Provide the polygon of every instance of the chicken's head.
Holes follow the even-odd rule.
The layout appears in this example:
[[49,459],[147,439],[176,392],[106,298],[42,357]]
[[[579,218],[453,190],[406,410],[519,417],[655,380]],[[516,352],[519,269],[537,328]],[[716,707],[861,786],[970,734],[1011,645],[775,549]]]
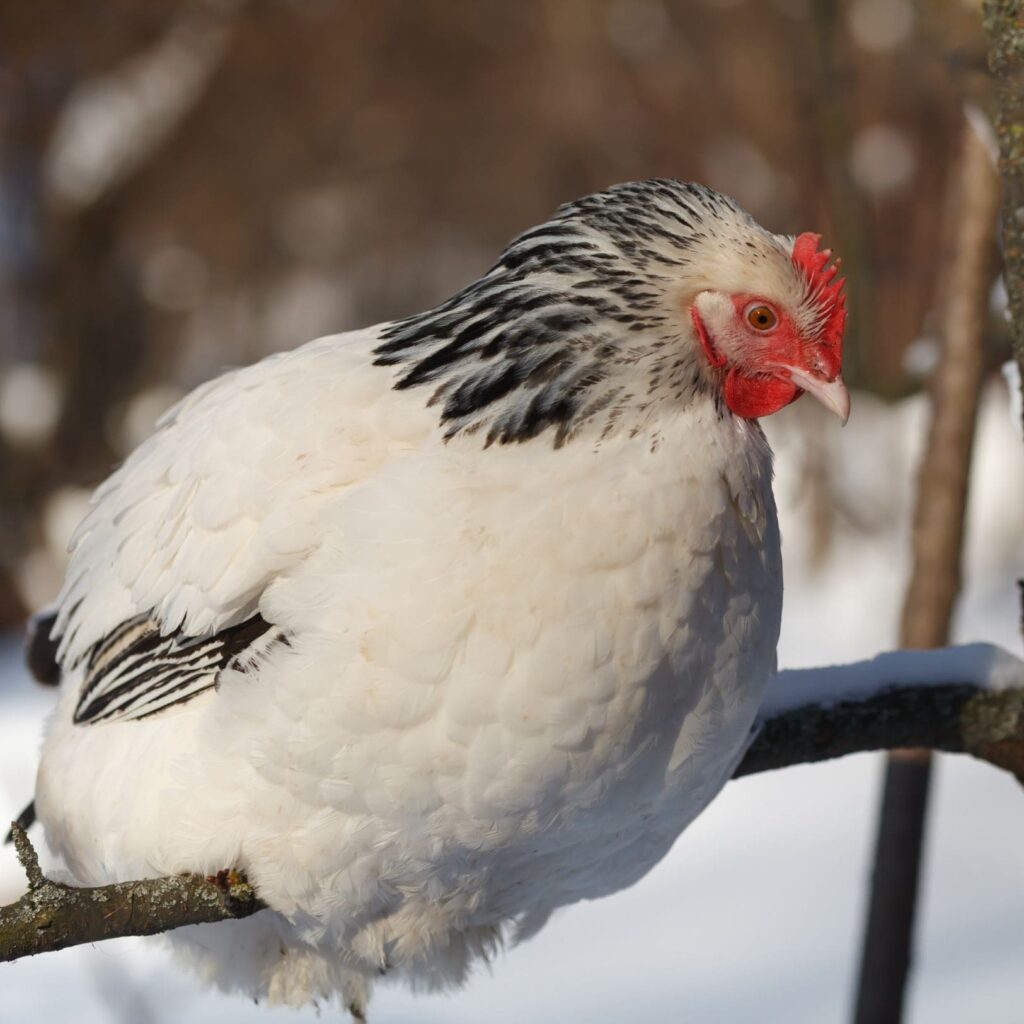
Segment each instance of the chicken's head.
[[840,373],[845,307],[837,267],[828,250],[818,251],[818,235],[780,236],[760,226],[730,198],[696,183],[654,179],[624,183],[563,205],[551,219],[514,239],[487,273],[435,309],[388,326],[376,354],[379,364],[400,366],[396,388],[430,387],[428,402],[438,408],[446,437],[478,437],[487,445],[524,442],[550,431],[557,446],[583,436],[596,445],[620,434],[655,431],[660,419],[710,411],[721,420],[753,420],[780,410],[807,390],[845,421],[850,401]]
[[849,415],[850,399],[841,375],[842,344],[846,312],[838,259],[830,264],[831,250],[818,251],[819,235],[804,232],[794,240],[788,267],[779,257],[751,261],[745,280],[749,287],[738,290],[705,289],[694,296],[688,309],[701,347],[712,372],[720,377],[725,402],[733,413],[748,419],[775,413],[807,391],[845,423]]

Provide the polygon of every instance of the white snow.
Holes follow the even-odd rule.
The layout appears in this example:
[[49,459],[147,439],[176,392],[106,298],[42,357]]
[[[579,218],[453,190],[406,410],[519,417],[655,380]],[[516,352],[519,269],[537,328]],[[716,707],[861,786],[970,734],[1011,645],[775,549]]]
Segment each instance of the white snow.
[[850,664],[781,671],[770,684],[761,708],[760,718],[767,719],[808,704],[831,705],[844,701],[866,699],[887,690],[908,687],[928,687],[955,684],[972,685],[982,690],[995,691],[1024,688],[1024,661],[993,644],[976,643],[927,651],[899,650],[878,655],[874,658]]
[[[728,786],[659,867],[629,891],[562,911],[534,940],[508,952],[454,996],[413,996],[401,990],[381,989],[370,1006],[372,1024],[519,1024],[533,1022],[740,1024],[840,1024],[848,1018],[882,758],[862,756],[753,776]],[[842,433],[806,402],[768,421],[779,456],[779,488],[786,548],[787,597],[779,663],[787,667],[854,662],[893,648],[907,565],[908,508],[923,417],[920,399],[890,407],[858,394],[851,423]],[[909,1024],[1014,1021],[1024,1003],[1024,889],[1019,860],[1024,844],[1024,791],[1011,777],[967,757],[939,758],[932,802]],[[184,1019],[193,1024],[310,1024],[318,1012],[267,1011],[241,999],[206,993],[151,940],[121,940],[4,965],[0,1021],[160,1024]],[[1020,511],[1024,506],[1021,446],[1001,382],[991,390],[981,419],[965,563],[965,590],[956,616],[955,641],[1002,645],[967,649],[957,669],[993,686],[1021,668],[1007,651],[1020,651],[1016,578],[1024,574]],[[0,802],[13,817],[30,795],[40,726],[53,695],[25,680],[11,647],[0,661]],[[797,472],[812,446],[825,446],[840,508],[829,556],[815,565],[810,491]],[[883,658],[851,670],[829,670],[831,698],[908,666]],[[14,899],[24,884],[9,846],[0,852],[0,901]],[[814,675],[786,672],[777,687],[787,700],[806,685],[818,696]],[[931,655],[909,666],[933,681]]]

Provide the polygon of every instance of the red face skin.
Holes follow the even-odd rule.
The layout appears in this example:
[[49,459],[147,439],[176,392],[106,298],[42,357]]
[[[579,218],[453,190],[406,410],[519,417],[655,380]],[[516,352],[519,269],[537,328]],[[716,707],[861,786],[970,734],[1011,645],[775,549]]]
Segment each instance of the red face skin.
[[[829,346],[803,340],[791,316],[760,296],[738,294],[731,296],[739,326],[750,336],[750,346],[743,366],[731,365],[710,339],[695,305],[691,307],[690,312],[699,340],[711,366],[724,370],[723,395],[727,405],[734,414],[744,418],[757,418],[770,415],[796,400],[804,391],[790,379],[787,367],[801,369],[824,380],[833,380],[840,374],[841,356]],[[747,311],[758,306],[768,307],[775,315],[775,324],[767,330],[758,330],[747,321]]]
[[802,337],[791,315],[766,298],[749,294],[736,294],[731,297],[736,322],[729,331],[727,352],[714,345],[695,303],[689,308],[693,324],[709,364],[723,375],[722,389],[725,402],[733,413],[744,418],[757,418],[774,413],[797,399],[806,389],[845,424],[850,408],[849,394],[841,377],[842,348],[846,314],[843,280],[838,277],[839,259],[833,260],[831,250],[819,250],[820,236],[807,231],[794,239],[791,257],[794,267],[804,275],[811,300],[816,304],[817,324],[812,337]]

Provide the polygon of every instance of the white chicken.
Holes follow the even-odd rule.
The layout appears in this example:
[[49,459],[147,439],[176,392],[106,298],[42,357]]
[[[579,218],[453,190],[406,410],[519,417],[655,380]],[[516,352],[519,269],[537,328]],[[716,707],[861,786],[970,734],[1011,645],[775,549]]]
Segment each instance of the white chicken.
[[403,320],[323,339],[218,378],[190,395],[100,489],[78,533],[51,635],[62,690],[42,751],[35,802],[49,841],[82,883],[238,868],[271,909],[241,922],[181,929],[171,938],[211,982],[272,1001],[299,1004],[337,994],[361,1018],[372,981],[383,975],[430,987],[457,985],[494,944],[534,933],[557,907],[621,890],[645,874],[722,787],[742,754],[765,684],[774,671],[783,586],[769,449],[757,421],[808,391],[845,420],[850,403],[839,371],[845,311],[835,267],[810,233],[791,239],[766,232],[732,201],[700,185],[661,180],[623,184],[561,207],[550,221],[514,239],[490,272],[436,308]]

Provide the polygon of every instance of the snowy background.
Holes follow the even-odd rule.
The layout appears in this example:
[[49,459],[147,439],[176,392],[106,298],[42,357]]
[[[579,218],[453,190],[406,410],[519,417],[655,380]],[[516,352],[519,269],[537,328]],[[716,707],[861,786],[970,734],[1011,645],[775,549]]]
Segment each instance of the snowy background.
[[[833,1024],[846,1020],[854,977],[882,759],[866,754],[826,764],[771,773],[730,784],[657,869],[630,891],[560,912],[537,938],[501,955],[462,992],[449,996],[412,997],[402,990],[379,988],[370,1009],[373,1024],[552,1021],[644,1022]],[[866,657],[893,645],[906,572],[909,503],[925,406],[919,397],[891,406],[859,393],[849,427],[841,432],[805,402],[769,421],[778,455],[777,489],[783,520],[788,590],[779,663],[790,668]],[[1012,778],[966,758],[942,757],[936,773],[924,871],[924,891],[909,1016],[910,1024],[1018,1024],[1024,1001],[1024,793]],[[0,968],[0,1022],[49,1021],[218,1024],[314,1021],[318,1013],[263,1009],[240,998],[207,993],[180,972],[157,940],[122,940],[30,959]],[[1009,415],[1005,385],[995,380],[987,392],[977,444],[963,597],[956,617],[956,640],[992,640],[1018,653],[1016,578],[1024,573],[1019,521],[1024,492],[1020,442]],[[53,695],[30,683],[19,666],[16,637],[4,648],[0,701],[0,799],[7,815],[15,814],[29,797],[41,725]],[[23,885],[9,846],[0,859],[0,900],[10,901]],[[822,482],[808,465],[828,473]]]

